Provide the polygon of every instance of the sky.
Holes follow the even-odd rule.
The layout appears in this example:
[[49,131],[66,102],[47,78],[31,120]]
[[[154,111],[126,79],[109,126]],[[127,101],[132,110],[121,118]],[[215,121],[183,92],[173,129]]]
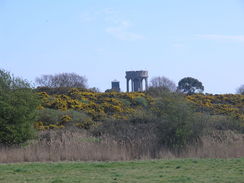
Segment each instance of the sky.
[[244,83],[244,0],[138,0],[20,0],[0,0],[0,69],[4,69],[24,79],[34,82],[36,77],[46,74],[55,74],[65,72],[74,72],[87,78],[89,87],[97,87],[102,91],[111,88],[111,80],[119,80],[122,91],[126,91],[125,71],[136,70],[148,70],[150,79],[157,76],[165,76],[177,84],[179,80],[185,77],[194,77],[203,83],[206,93],[220,94],[225,93],[235,93],[237,88]]

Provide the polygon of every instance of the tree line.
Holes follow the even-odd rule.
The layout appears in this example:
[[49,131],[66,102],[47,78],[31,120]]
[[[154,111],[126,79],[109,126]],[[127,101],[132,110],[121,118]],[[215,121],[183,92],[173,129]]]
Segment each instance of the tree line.
[[[178,83],[178,87],[172,80],[164,76],[156,76],[158,77],[153,77],[150,81],[150,88],[156,88],[159,90],[167,90],[171,92],[178,92],[186,94],[202,93],[204,91],[204,87],[202,83],[202,82],[195,78],[191,77],[185,77],[181,79]],[[38,86],[38,87],[59,88],[81,88],[88,89],[87,78],[84,76],[79,75],[75,73],[58,73],[60,74],[47,75],[43,75],[39,77],[37,77],[35,81]],[[237,89],[237,94],[244,94],[244,84]],[[95,88],[89,88],[94,91],[98,91],[100,90],[94,87]],[[109,88],[107,91],[111,91]]]

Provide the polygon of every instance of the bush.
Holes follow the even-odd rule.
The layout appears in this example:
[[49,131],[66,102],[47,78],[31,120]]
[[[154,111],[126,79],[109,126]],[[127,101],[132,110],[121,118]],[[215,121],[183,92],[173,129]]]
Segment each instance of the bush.
[[146,139],[146,143],[157,144],[157,150],[159,146],[160,147],[167,147],[167,148],[179,150],[187,145],[198,141],[200,136],[201,136],[204,125],[204,118],[199,114],[195,113],[193,108],[191,104],[186,101],[184,97],[179,95],[168,92],[163,92],[160,97],[156,98],[154,102],[146,109],[145,108],[138,112],[138,111],[132,115],[128,119],[120,120],[108,120],[102,123],[94,132],[96,134],[110,136],[120,141],[127,141],[131,142],[137,139]]
[[36,109],[38,105],[38,100],[36,96],[33,92],[28,82],[25,81],[19,78],[16,78],[10,75],[10,73],[0,69],[0,143],[9,145],[22,143],[26,141],[34,136],[33,124],[35,120],[36,116]]
[[199,94],[194,94],[196,95],[191,95],[186,97],[188,101],[189,101],[194,104],[198,112],[207,112],[213,115],[229,116],[230,117],[238,119],[240,121],[244,121],[244,95],[239,95],[227,94],[217,95],[205,94],[207,95]]
[[157,99],[152,107],[153,112],[159,120],[158,131],[157,131],[160,143],[165,146],[170,148],[177,149],[183,148],[186,145],[198,141],[203,129],[203,125],[200,117],[195,113],[193,108],[190,103],[187,102],[183,96],[177,94],[165,92],[162,93],[160,98]]
[[85,114],[86,113],[71,110],[65,111],[53,109],[50,109],[46,108],[48,109],[43,109],[38,111],[38,115],[37,119],[36,128],[40,130],[52,128],[56,127],[57,128],[61,128],[69,126],[76,126],[82,128],[89,129],[94,123],[90,117]]
[[147,100],[143,97],[137,97],[133,100],[135,100],[135,102],[137,105],[145,107],[149,105],[148,104]]

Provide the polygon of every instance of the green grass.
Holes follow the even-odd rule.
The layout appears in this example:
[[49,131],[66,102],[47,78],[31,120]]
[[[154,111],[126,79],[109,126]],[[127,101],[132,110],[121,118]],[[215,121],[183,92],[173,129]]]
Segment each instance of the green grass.
[[244,158],[240,158],[238,159],[230,159],[226,160],[220,159],[188,159],[166,160],[144,161],[122,162],[73,162],[51,163],[33,163],[11,164],[4,164],[0,165],[0,183],[22,183],[26,182],[37,183],[73,183],[128,183],[206,183],[244,183]]

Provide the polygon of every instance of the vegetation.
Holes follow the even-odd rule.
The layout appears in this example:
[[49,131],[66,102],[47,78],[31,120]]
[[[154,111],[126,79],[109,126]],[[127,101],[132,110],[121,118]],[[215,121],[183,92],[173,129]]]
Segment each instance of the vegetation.
[[110,123],[106,123],[109,128],[105,132],[109,132],[109,136],[104,135],[95,136],[91,134],[87,130],[75,128],[54,129],[41,131],[39,132],[38,139],[30,141],[20,146],[0,146],[0,162],[3,163],[29,162],[66,161],[121,161],[153,159],[198,158],[235,158],[244,157],[244,151],[243,134],[239,134],[233,131],[227,130],[216,130],[208,134],[203,134],[200,138],[198,143],[193,145],[187,145],[187,147],[178,151],[164,147],[157,141],[158,137],[153,133],[154,129],[146,123],[138,124],[127,123],[123,122],[122,124],[117,123],[122,129],[117,132],[115,136],[113,135],[115,131],[112,127],[116,127],[115,125],[111,126]]
[[[118,93],[114,92],[108,93],[98,93],[89,91],[85,91],[77,89],[70,89],[66,95],[60,94],[49,95],[45,92],[38,93],[42,101],[42,105],[41,110],[46,109],[60,110],[63,115],[68,115],[73,120],[73,116],[70,112],[70,115],[63,111],[76,111],[85,114],[88,118],[86,117],[79,122],[73,125],[79,126],[90,122],[92,125],[92,121],[98,122],[104,120],[108,118],[113,119],[126,119],[131,114],[135,112],[136,110],[147,106],[152,100],[150,96],[147,96],[143,93]],[[46,125],[50,124],[59,125],[59,121],[55,120],[51,121],[46,121],[40,116],[38,120],[38,124],[40,129],[46,129],[50,128]],[[43,123],[46,126],[42,126]],[[69,121],[72,122],[72,120]]]
[[95,129],[95,135],[99,132],[108,136],[113,137],[117,141],[121,141],[130,142],[135,141],[138,139],[143,139],[146,141],[144,143],[154,144],[157,149],[153,149],[153,151],[157,151],[163,147],[180,150],[187,145],[198,141],[202,133],[201,119],[199,119],[199,116],[194,113],[193,109],[189,103],[185,100],[183,96],[166,92],[159,98],[151,103],[146,109],[138,111],[133,114],[126,119],[108,120],[103,122],[100,126]]
[[169,91],[174,92],[176,91],[176,87],[175,83],[166,77],[162,76],[163,77],[155,77],[151,79],[151,87],[153,88],[157,88],[161,90],[165,90]]
[[36,115],[35,114],[38,103],[37,97],[33,92],[31,88],[29,83],[19,78],[16,78],[9,73],[3,70],[0,70],[0,143],[8,145],[19,144],[24,142],[32,138],[34,134],[33,129],[33,123],[34,125]]
[[115,183],[119,182],[124,183],[130,182],[139,183],[166,183],[170,182],[193,183],[227,183],[231,182],[236,183],[243,183],[244,161],[243,157],[238,159],[188,159],[143,161],[121,162],[92,162],[82,163],[78,162],[60,163],[39,163],[17,164],[7,164],[0,165],[0,181],[4,183],[36,182],[37,183],[55,183],[72,182],[97,183],[103,182],[110,183]]
[[199,114],[196,114],[193,107],[188,103],[184,97],[175,93],[161,93],[162,96],[155,101],[155,105],[152,106],[152,110],[157,118],[162,120],[159,124],[158,130],[160,142],[168,147],[172,148],[181,149],[188,144],[193,144],[191,143],[197,142],[202,133],[203,128],[202,119]]
[[241,85],[237,90],[237,94],[241,94],[244,95],[244,85]]
[[226,115],[232,116],[236,118],[243,119],[244,119],[244,109],[243,111],[244,105],[244,97],[243,95],[231,94],[215,95],[207,94],[206,95],[202,94],[197,94],[193,95],[190,95],[186,97],[190,102],[194,103],[197,108],[198,112],[210,112],[211,114]]
[[[46,94],[50,91],[38,93],[43,102],[39,112],[38,121],[35,126],[39,130],[64,128],[72,126],[87,129],[92,132],[95,136],[109,136],[117,141],[126,143],[131,142],[144,136],[150,144],[158,144],[151,151],[157,151],[162,147],[166,147],[171,149],[182,150],[185,146],[198,142],[200,138],[207,129],[212,130],[234,130],[243,133],[243,105],[242,98],[238,98],[238,95],[233,95],[222,97],[223,95],[212,97],[214,96],[198,94],[186,96],[170,92],[156,88],[152,88],[146,93],[124,93],[112,92],[100,93],[75,89],[65,90],[65,94]],[[151,136],[145,137],[145,134],[154,134]],[[58,93],[53,89],[50,93]],[[205,100],[210,103],[204,102]]]
[[178,88],[177,86],[178,91],[182,92],[189,95],[190,94],[198,93],[202,93],[204,91],[204,87],[200,81],[194,78],[190,77],[186,77],[182,79],[181,79],[178,84]]
[[[69,150],[73,148],[73,152],[84,151],[79,148],[87,147],[98,148],[103,145],[121,153],[116,154],[116,159],[122,159],[118,157],[127,157],[123,159],[131,159],[140,158],[144,156],[152,158],[158,158],[162,152],[169,151],[174,156],[179,157],[192,147],[198,146],[197,150],[204,147],[204,137],[216,138],[216,134],[226,134],[230,131],[239,135],[244,134],[244,100],[243,95],[226,95],[194,94],[198,89],[196,83],[202,83],[192,78],[185,79],[192,84],[184,83],[188,86],[193,85],[188,92],[190,95],[174,92],[170,81],[163,77],[153,79],[154,87],[150,87],[147,92],[136,92],[126,93],[109,91],[104,93],[97,92],[97,89],[75,88],[71,88],[69,84],[62,87],[38,87],[33,91],[27,82],[20,79],[12,77],[9,73],[2,71],[1,82],[1,106],[0,110],[1,114],[0,144],[5,144],[9,145],[18,144],[22,146],[31,143],[29,147],[31,152],[39,146],[46,150],[43,153],[41,149],[34,152],[44,154],[53,152],[52,148],[57,151],[68,147],[64,139],[66,131],[71,138]],[[75,134],[74,130],[84,130],[89,134],[89,138],[93,138],[98,139],[99,144],[80,144]],[[56,145],[51,143],[57,141],[56,137],[47,135],[53,131],[56,131],[61,134],[61,139]],[[35,141],[26,141],[34,135],[33,130],[33,126],[40,132]],[[67,159],[68,154],[64,151],[66,155],[54,153],[58,159]],[[72,158],[79,159],[85,155],[70,155]],[[108,153],[101,149],[101,157]],[[9,159],[8,155],[4,154],[2,159]],[[52,159],[50,155],[43,159]],[[19,149],[20,152],[28,150],[25,149]],[[38,106],[37,98],[41,101]],[[41,134],[46,134],[44,139]],[[7,149],[5,153],[12,151]],[[123,149],[129,152],[122,152]],[[85,153],[92,154],[90,151]],[[42,157],[36,157],[35,160]],[[104,158],[98,158],[94,155],[99,160]]]
[[43,87],[56,88],[62,87],[75,88],[86,88],[87,86],[87,79],[83,76],[73,73],[59,73],[61,74],[49,75],[43,75],[40,77],[36,78],[36,82],[39,86]]
[[[183,96],[165,91],[157,98],[153,98],[143,93],[118,93],[114,92],[108,93],[83,92],[76,89],[71,89],[68,95],[51,95],[51,96],[44,92],[40,93],[39,94],[43,101],[42,106],[44,107],[40,112],[38,121],[35,126],[39,129],[62,128],[68,124],[88,129],[95,126],[95,134],[104,134],[113,136],[118,140],[125,136],[129,139],[135,138],[140,136],[138,131],[139,129],[142,136],[148,129],[153,129],[153,133],[157,134],[156,141],[164,146],[178,148],[182,147],[198,139],[201,134],[201,129],[200,122],[202,121],[197,118],[191,105],[187,102]],[[74,118],[74,114],[80,116],[77,121]],[[139,127],[144,125],[144,131]],[[132,131],[130,129],[137,129]],[[108,129],[114,129],[111,131]]]

